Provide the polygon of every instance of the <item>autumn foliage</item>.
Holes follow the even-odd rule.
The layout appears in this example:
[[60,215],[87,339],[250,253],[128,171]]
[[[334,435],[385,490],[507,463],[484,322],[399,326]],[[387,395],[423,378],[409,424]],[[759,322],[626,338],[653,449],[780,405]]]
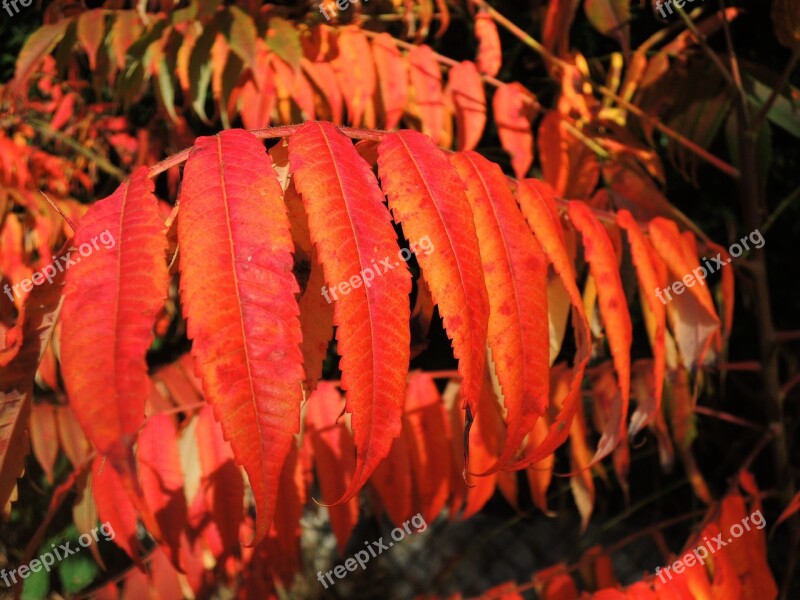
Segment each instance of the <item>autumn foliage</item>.
[[[754,460],[765,445],[787,443],[766,396],[764,424],[730,410],[709,412],[763,433],[721,477],[696,459],[697,414],[726,388],[741,276],[732,265],[665,303],[654,292],[680,282],[716,253],[730,263],[729,244],[754,226],[715,241],[666,198],[673,178],[689,186],[713,171],[760,195],[766,171],[748,173],[747,152],[720,159],[713,144],[723,127],[745,149],[756,115],[737,123],[734,77],[698,74],[725,53],[708,48],[705,38],[728,35],[742,9],[706,7],[645,38],[631,33],[631,17],[655,19],[626,0],[549,1],[523,27],[483,0],[332,3],[191,2],[109,3],[93,9],[52,2],[18,52],[12,78],[0,87],[4,129],[0,134],[0,302],[0,498],[5,523],[20,530],[0,567],[25,565],[57,537],[74,537],[102,522],[114,525],[116,550],[94,546],[81,571],[69,562],[14,589],[29,598],[86,593],[98,598],[269,597],[320,597],[316,575],[326,534],[337,565],[373,537],[363,524],[392,529],[413,515],[454,528],[501,505],[508,515],[569,518],[582,540],[571,557],[555,553],[521,579],[479,589],[483,598],[519,598],[530,589],[543,599],[776,598],[779,592],[767,551],[767,530],[755,529],[708,560],[664,579],[650,573],[616,575],[611,556],[641,536],[656,539],[662,567],[777,498],[783,536],[796,527],[787,459],[777,449],[772,491],[763,493]],[[618,544],[599,542],[591,520],[615,493],[627,507],[643,502],[635,463],[648,457],[656,487],[677,467],[691,491],[689,516],[645,525]],[[768,94],[752,92],[782,135],[798,134],[783,96],[788,76]],[[775,35],[797,61],[800,17],[788,2],[774,1]],[[587,59],[570,40],[576,26],[589,27],[611,57]],[[539,58],[534,79],[512,62],[510,46]],[[682,547],[669,547],[660,530],[682,524]],[[414,591],[427,597],[474,592],[442,586]],[[779,384],[761,355],[765,393]],[[692,85],[703,86],[703,106],[685,100]],[[467,31],[470,57],[451,39]],[[308,539],[312,517],[328,528]]]

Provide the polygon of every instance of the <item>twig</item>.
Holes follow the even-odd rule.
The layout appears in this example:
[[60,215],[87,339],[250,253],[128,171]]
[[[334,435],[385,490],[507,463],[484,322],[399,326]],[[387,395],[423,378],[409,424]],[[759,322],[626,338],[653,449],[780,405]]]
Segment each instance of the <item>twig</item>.
[[798,187],[780,202],[778,206],[759,229],[762,234],[767,232],[783,211],[791,205],[796,199],[800,198],[800,187]]
[[765,431],[764,427],[753,422],[731,414],[702,406],[696,406],[694,412],[734,424],[759,431]]
[[[688,16],[681,6],[676,4],[675,7],[679,15],[695,38],[702,49],[726,81],[733,87],[739,89],[741,98],[747,98],[743,88],[739,87],[731,74],[722,62],[717,54],[708,45],[705,37],[696,27],[694,23]],[[724,13],[722,19],[726,21]]]
[[730,65],[730,71],[740,96],[740,101],[744,103],[747,102],[747,96],[743,84],[737,55],[734,46],[727,15],[727,10],[725,0],[719,0],[721,11],[721,16],[722,26],[726,43]]
[[125,172],[114,165],[104,157],[90,150],[75,140],[59,131],[52,129],[48,124],[36,119],[28,119],[27,122],[42,135],[53,137],[71,148],[90,160],[96,163],[100,169],[119,180],[123,180],[126,176]]
[[789,61],[783,71],[780,77],[779,82],[772,90],[771,94],[754,119],[750,127],[750,132],[757,132],[764,120],[766,119],[770,109],[783,89],[786,85],[791,74],[800,57],[800,44],[796,44]]

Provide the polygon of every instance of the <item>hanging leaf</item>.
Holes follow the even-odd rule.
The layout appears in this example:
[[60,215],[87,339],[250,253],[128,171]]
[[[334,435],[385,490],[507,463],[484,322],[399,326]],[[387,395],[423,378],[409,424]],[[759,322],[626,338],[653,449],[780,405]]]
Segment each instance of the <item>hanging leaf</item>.
[[[295,433],[299,432],[302,371],[300,347],[301,334],[295,293],[299,290],[292,274],[292,241],[281,189],[262,144],[249,133],[231,129],[213,137],[199,137],[184,169],[177,237],[180,245],[181,299],[187,322],[187,331],[208,399],[238,462],[247,472],[257,507],[257,524],[253,545],[262,540],[268,533],[278,492],[277,482]],[[224,303],[214,301],[219,296],[236,300]],[[208,257],[213,257],[215,269],[208,271]],[[270,240],[268,247],[258,241],[262,239]]]
[[405,59],[399,50],[392,37],[386,33],[381,33],[373,38],[371,44],[378,80],[385,122],[385,129],[390,130],[397,128],[407,106],[409,97],[408,84],[408,67]]
[[498,132],[503,149],[511,156],[511,163],[517,177],[521,179],[526,176],[532,164],[534,148],[533,144],[532,123],[538,105],[535,96],[517,82],[500,86],[495,93],[493,100],[493,111]]
[[497,28],[491,15],[488,12],[482,11],[475,16],[475,35],[478,40],[479,45],[476,58],[477,67],[480,73],[493,77],[499,72],[502,62],[502,50]]
[[457,121],[457,144],[460,151],[473,150],[480,142],[486,123],[486,99],[482,80],[474,64],[468,61],[464,61],[452,67],[449,72],[446,94],[453,105]]
[[422,124],[422,132],[434,139],[437,144],[444,147],[450,146],[450,141],[446,126],[447,114],[444,99],[440,66],[431,48],[425,45],[420,45],[413,48],[408,54],[410,80],[413,91],[413,101]]
[[410,240],[430,239],[433,250],[429,253],[418,253],[417,258],[443,320],[445,329],[453,344],[453,349],[463,383],[464,407],[469,406],[474,415],[480,393],[485,360],[485,347],[488,322],[488,297],[480,265],[480,256],[477,236],[462,182],[442,151],[435,147],[429,138],[417,132],[402,131],[384,137],[378,149],[378,171],[394,217],[402,225],[405,236]]
[[489,301],[488,342],[507,412],[508,428],[505,447],[493,470],[507,463],[548,405],[549,332],[547,318],[547,263],[540,245],[526,224],[500,168],[473,151],[452,155],[451,161],[466,187],[479,241],[482,265],[488,289],[492,290]]
[[397,246],[389,215],[383,205],[383,195],[369,166],[358,154],[350,141],[332,125],[323,123],[306,123],[289,141],[290,169],[308,215],[311,239],[315,244],[329,290],[321,290],[334,299],[334,323],[337,327],[338,352],[341,356],[342,384],[352,421],[358,453],[355,473],[346,492],[337,503],[345,502],[361,489],[377,465],[389,452],[392,439],[399,435],[410,347],[409,310],[410,274],[405,266],[396,260]]
[[620,403],[613,406],[606,428],[599,442],[595,462],[610,453],[624,435],[630,394],[630,352],[632,341],[632,327],[628,308],[620,276],[614,249],[604,227],[586,204],[580,201],[571,201],[567,207],[570,220],[582,236],[586,260],[589,264],[592,276],[597,284],[600,311],[613,360],[620,392]]
[[[73,249],[62,263],[67,268],[64,307],[62,313],[61,348],[62,371],[70,405],[86,434],[101,454],[111,455],[114,468],[120,468],[121,462],[133,460],[131,452],[138,429],[144,421],[144,403],[151,386],[144,355],[153,338],[153,325],[167,295],[166,241],[163,223],[146,167],[141,167],[110,196],[92,205],[80,222],[74,240]],[[87,355],[95,356],[93,369],[86,369],[84,360]]]

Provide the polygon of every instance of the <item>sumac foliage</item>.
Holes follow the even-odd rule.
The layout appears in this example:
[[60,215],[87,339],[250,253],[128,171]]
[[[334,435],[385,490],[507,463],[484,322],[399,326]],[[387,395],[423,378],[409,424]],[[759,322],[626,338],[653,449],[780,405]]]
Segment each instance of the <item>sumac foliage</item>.
[[[677,468],[685,479],[669,484],[703,506],[673,521],[640,526],[666,551],[662,529],[693,520],[697,527],[682,542],[684,556],[763,509],[752,462],[779,430],[773,413],[770,430],[734,414],[705,409],[722,420],[765,433],[762,443],[728,473],[726,489],[695,460],[699,400],[725,387],[736,293],[732,267],[663,301],[658,294],[709,265],[703,257],[735,258],[665,197],[667,175],[694,185],[702,168],[763,186],[766,172],[746,169],[747,152],[729,163],[709,153],[718,133],[762,119],[797,135],[780,87],[768,101],[761,71],[746,63],[727,79],[715,71],[700,84],[703,101],[687,101],[708,36],[727,31],[740,12],[735,8],[692,15],[688,32],[655,33],[634,48],[628,0],[536,2],[541,44],[483,0],[272,4],[191,2],[109,3],[91,10],[54,2],[19,51],[13,76],[0,90],[8,130],[0,133],[0,389],[0,502],[10,523],[36,503],[41,515],[3,566],[27,564],[60,536],[75,538],[99,521],[113,526],[115,551],[92,546],[81,567],[59,565],[60,591],[99,597],[317,597],[321,592],[306,559],[329,540],[343,561],[370,542],[364,521],[400,528],[417,514],[431,530],[503,509],[519,518],[563,512],[566,491],[581,544],[528,571],[528,579],[481,590],[484,598],[517,598],[532,589],[542,598],[775,598],[779,592],[768,563],[764,526],[669,577],[616,575],[610,557],[630,540],[601,547],[593,515],[619,489],[621,522],[645,504],[632,473],[650,455],[654,479]],[[515,82],[517,53],[508,53],[509,37],[542,58],[536,72],[551,83],[534,93],[530,76]],[[796,11],[777,1],[773,14],[778,40],[798,54]],[[577,22],[592,29],[611,58],[587,58],[569,43]],[[765,115],[736,121],[736,84],[765,108]],[[42,598],[52,589],[49,573],[19,586],[15,593]],[[438,597],[452,568],[445,564],[426,597]],[[465,26],[471,46],[446,56]],[[795,526],[796,497],[779,518]],[[739,141],[769,140],[751,131]]]

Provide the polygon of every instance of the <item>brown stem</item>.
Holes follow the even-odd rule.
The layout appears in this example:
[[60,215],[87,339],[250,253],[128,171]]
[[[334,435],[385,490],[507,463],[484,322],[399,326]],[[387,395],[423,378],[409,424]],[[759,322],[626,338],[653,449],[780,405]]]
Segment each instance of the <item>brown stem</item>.
[[[765,252],[753,252],[750,262],[753,281],[752,289],[754,294],[759,352],[762,363],[761,377],[763,392],[763,403],[768,427],[775,435],[772,445],[775,479],[780,488],[782,502],[787,505],[794,494],[794,490],[789,457],[789,442],[784,428],[783,401],[779,374],[777,338],[772,315],[771,300]],[[740,143],[739,163],[742,173],[740,191],[743,214],[743,223],[745,231],[753,231],[762,224],[766,213],[766,204],[759,181],[756,133],[748,125],[750,121],[747,114],[751,107],[743,100],[737,108],[737,126]],[[789,522],[792,540],[797,540],[800,526],[796,515]],[[781,598],[786,598],[789,590],[784,588]],[[794,563],[789,563],[787,570],[793,569]]]
[[695,406],[694,413],[701,414],[744,427],[756,430],[757,431],[763,431],[765,427],[753,422],[722,411],[715,410],[704,406]]

